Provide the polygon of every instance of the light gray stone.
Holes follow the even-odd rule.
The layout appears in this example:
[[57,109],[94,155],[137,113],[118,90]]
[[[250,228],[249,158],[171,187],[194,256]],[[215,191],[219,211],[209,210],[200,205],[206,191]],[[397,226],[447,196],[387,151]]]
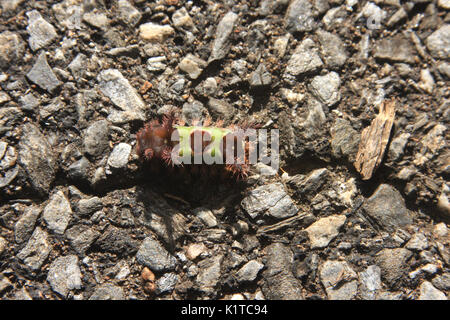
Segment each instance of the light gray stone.
[[125,296],[122,288],[113,284],[109,283],[105,283],[105,284],[100,285],[95,289],[94,293],[90,296],[89,300],[124,300]]
[[198,93],[204,96],[208,97],[215,96],[216,92],[217,92],[218,86],[216,79],[213,77],[209,77],[206,79],[198,85],[195,89]]
[[28,94],[20,97],[19,100],[21,107],[22,110],[29,111],[37,111],[40,103],[40,101],[31,93]]
[[81,272],[78,263],[78,257],[74,255],[65,256],[59,257],[52,262],[48,271],[47,280],[54,291],[64,297],[66,297],[71,290],[76,289],[80,289],[82,285],[81,276]]
[[286,218],[294,215],[299,211],[290,197],[286,192],[283,185],[280,182],[267,185],[261,186],[251,191],[249,195],[242,200],[241,204],[250,217],[255,218],[262,214],[266,214],[272,217],[280,219]]
[[289,4],[290,0],[263,0],[259,2],[261,3],[260,4],[257,12],[261,15],[266,16],[270,14],[276,13],[283,12]]
[[133,27],[139,22],[142,16],[142,14],[127,0],[118,0],[118,4],[119,14],[120,19],[129,25]]
[[2,141],[1,143],[0,141],[0,170],[5,171],[15,166],[17,159],[17,154],[16,150],[12,145],[8,145],[7,143]]
[[39,109],[39,115],[41,119],[41,120],[56,116],[57,114],[62,112],[65,106],[64,102],[58,97],[56,97],[50,101],[50,103],[43,106]]
[[307,194],[310,195],[316,195],[321,188],[325,185],[330,177],[330,171],[326,168],[322,168],[311,171],[305,178],[304,175],[297,175],[290,177],[287,182],[292,188],[296,190],[296,194],[303,195]]
[[83,142],[84,148],[86,153],[92,156],[100,156],[105,152],[108,147],[109,143],[109,126],[107,120],[101,120],[94,122],[85,130],[84,135]]
[[21,289],[15,292],[14,296],[14,300],[33,300],[29,293],[26,289],[27,288],[23,287]]
[[246,282],[251,282],[255,280],[258,275],[259,272],[264,268],[263,264],[255,260],[252,260],[248,262],[236,273],[237,281],[241,283]]
[[376,43],[374,55],[377,58],[384,60],[388,60],[394,62],[404,62],[412,64],[415,63],[414,54],[415,56],[415,51],[410,41],[402,35],[397,35],[391,38],[385,38],[380,40]]
[[227,55],[230,48],[230,39],[229,39],[231,35],[235,25],[238,18],[238,15],[231,11],[229,11],[220,21],[217,27],[215,34],[215,40],[214,40],[209,61],[210,62],[223,59]]
[[428,246],[428,241],[424,233],[420,232],[414,234],[408,242],[405,247],[408,249],[416,251],[421,251],[427,249],[429,245]]
[[442,292],[434,287],[430,282],[426,281],[425,281],[421,284],[420,289],[420,294],[418,298],[418,300],[447,300],[447,296]]
[[438,69],[439,71],[445,78],[450,79],[450,63],[444,62],[446,61],[440,61],[442,62],[438,63]]
[[236,72],[237,74],[240,78],[244,78],[247,74],[248,66],[248,62],[243,59],[236,59],[238,60],[234,60],[231,64],[231,67],[232,71]]
[[76,225],[66,231],[66,236],[69,241],[71,245],[78,254],[84,255],[85,253],[96,239],[100,236],[100,233],[87,226],[81,225]]
[[328,246],[329,242],[335,238],[339,234],[339,230],[344,224],[346,220],[345,215],[334,215],[328,217],[322,218],[315,222],[310,226],[306,230],[308,234],[311,244],[311,249],[322,248]]
[[80,199],[77,204],[77,213],[83,216],[90,215],[97,211],[101,210],[103,208],[103,204],[101,199],[97,197],[91,197],[93,198],[84,199]]
[[275,177],[277,174],[277,170],[276,170],[272,167],[268,165],[258,162],[255,166],[255,168],[257,171],[259,175],[269,178],[270,177]]
[[110,22],[107,16],[104,12],[101,12],[96,9],[92,10],[94,11],[91,11],[84,13],[82,17],[84,22],[85,22],[92,26],[100,29],[105,30],[109,27],[110,23]]
[[192,125],[193,121],[198,121],[203,120],[203,116],[206,112],[205,108],[201,102],[197,100],[195,100],[191,102],[184,103],[182,109],[182,116],[183,120]]
[[408,12],[402,7],[400,7],[389,19],[386,24],[389,27],[395,26],[396,24],[405,19],[408,17]]
[[132,147],[129,144],[125,143],[118,143],[114,148],[109,157],[107,162],[110,167],[118,169],[123,168],[127,166]]
[[252,88],[257,88],[261,87],[270,86],[271,82],[272,82],[271,75],[267,70],[264,64],[262,62],[257,68],[250,76],[250,78],[249,83]]
[[323,63],[318,53],[318,50],[313,40],[307,38],[300,43],[295,50],[288,62],[285,72],[290,75],[295,76],[301,75],[305,73],[314,71],[321,67]]
[[64,0],[53,5],[52,8],[53,13],[56,19],[62,27],[72,30],[81,29],[82,27],[82,16],[84,12],[82,5],[79,4],[83,4],[75,0]]
[[14,232],[15,237],[15,241],[20,244],[28,240],[30,237],[35,227],[36,222],[42,210],[40,207],[35,206],[31,206],[26,208],[20,219],[16,222]]
[[36,51],[47,46],[57,38],[57,34],[55,28],[49,23],[45,20],[37,10],[33,10],[26,13],[28,19],[28,23],[27,30],[30,36],[28,41],[30,48],[34,51]]
[[341,100],[341,95],[339,90],[340,84],[340,79],[339,75],[335,72],[331,72],[325,75],[314,77],[309,86],[309,89],[314,96],[322,103],[328,106],[332,106]]
[[287,10],[285,20],[285,26],[288,31],[292,33],[299,32],[304,32],[311,31],[315,28],[315,24],[313,12],[313,8],[310,1],[306,0],[292,0]]
[[319,42],[321,46],[321,51],[324,62],[331,68],[336,68],[342,66],[346,62],[348,55],[345,48],[344,44],[340,38],[336,35],[319,29],[316,33],[318,37]]
[[216,117],[217,119],[221,119],[225,121],[230,120],[234,115],[234,107],[227,102],[226,101],[213,98],[209,98],[207,106],[208,110],[212,116]]
[[182,7],[173,13],[172,17],[173,25],[178,28],[183,27],[187,28],[188,29],[194,29],[194,24],[192,19],[187,11],[184,7]]
[[147,107],[137,92],[123,76],[119,70],[113,69],[103,70],[98,76],[97,79],[99,83],[99,88],[102,93],[109,98],[112,102],[119,110],[113,109],[110,112],[108,119],[114,123],[123,123],[135,120],[146,120],[144,112]]
[[445,133],[448,127],[440,123],[438,123],[421,139],[420,144],[421,145],[420,152],[417,152],[413,163],[417,166],[422,166],[437,155],[442,149],[446,146]]
[[358,284],[356,272],[345,262],[328,260],[320,268],[320,278],[330,300],[349,300],[355,297],[357,293]]
[[140,49],[139,45],[133,44],[134,45],[129,45],[129,46],[112,48],[106,52],[109,55],[113,57],[117,57],[126,56],[134,58],[138,57],[140,54]]
[[286,35],[281,37],[276,40],[275,41],[273,46],[277,56],[281,59],[282,58],[283,58],[286,52],[290,37],[290,34],[286,34]]
[[443,222],[441,222],[434,225],[433,231],[433,235],[438,238],[441,237],[443,238],[447,236],[448,232],[448,229],[445,223]]
[[87,181],[88,179],[89,172],[88,172],[90,164],[89,160],[85,157],[83,157],[73,163],[68,167],[67,172],[68,177],[75,180],[82,180]]
[[438,0],[437,2],[438,6],[444,9],[445,9],[449,10],[450,8],[450,1],[448,0]]
[[439,269],[439,266],[435,265],[437,264],[428,263],[425,265],[420,267],[413,271],[409,273],[409,277],[412,279],[414,279],[418,277],[423,276],[433,275],[437,273]]
[[[244,263],[248,261],[248,259],[244,256],[240,254],[235,251],[231,251],[231,252],[228,258],[229,264],[231,268],[236,268],[244,264]],[[232,247],[238,249],[238,250],[242,250],[242,246],[236,241],[236,243],[241,247],[237,248],[236,246],[232,245]]]
[[425,41],[426,46],[430,52],[433,57],[443,59],[448,59],[450,56],[450,24],[445,24],[437,30],[430,35]]
[[120,280],[125,280],[130,274],[131,273],[129,265],[124,261],[120,261],[115,267],[116,267],[118,271],[116,275],[115,274],[115,279]]
[[345,120],[346,119],[337,118],[333,126],[330,131],[332,137],[331,144],[332,149],[332,153],[334,157],[339,159],[344,157],[351,161],[355,159],[359,147],[360,139],[360,134],[355,130],[354,130],[349,121]]
[[435,82],[433,77],[429,69],[422,69],[420,75],[420,81],[418,84],[419,88],[420,88],[424,91],[429,94],[433,94],[432,93],[435,87]]
[[324,16],[322,20],[323,23],[327,29],[332,29],[339,26],[342,26],[348,15],[348,13],[345,6],[339,6],[329,9],[327,12]]
[[64,232],[67,227],[70,220],[72,216],[72,210],[69,202],[66,197],[62,191],[58,191],[52,195],[49,202],[44,209],[43,214],[43,218],[47,225],[49,229],[58,234],[64,234]]
[[197,79],[201,74],[203,70],[207,65],[207,62],[191,54],[189,54],[184,58],[183,58],[179,64],[179,69],[188,74],[189,78],[193,79]]
[[144,40],[146,40],[153,43],[162,43],[169,37],[174,34],[175,31],[171,26],[167,25],[160,25],[150,22],[143,24],[140,25],[139,30],[140,37]]
[[389,148],[388,155],[389,159],[393,160],[394,161],[401,159],[404,153],[404,150],[408,141],[410,137],[410,133],[402,133],[397,137],[393,139],[391,143]]
[[142,243],[137,253],[136,258],[137,262],[150,268],[151,270],[159,272],[163,271],[174,270],[177,262],[176,258],[171,255],[160,243],[151,237],[147,237]]
[[165,273],[163,276],[156,281],[157,288],[156,293],[159,294],[173,291],[174,288],[178,281],[178,275],[174,273]]
[[362,16],[364,16],[367,20],[367,26],[372,29],[376,29],[381,27],[381,25],[386,17],[388,13],[376,5],[372,2],[366,2],[365,6],[362,8],[357,18],[358,19]]
[[10,12],[16,10],[19,5],[25,1],[23,0],[1,0],[0,3],[1,7],[4,12]]
[[186,249],[186,258],[192,261],[194,260],[203,253],[207,251],[207,247],[202,243],[192,243],[194,244],[190,244]]
[[199,272],[196,278],[196,282],[200,289],[202,291],[208,294],[212,294],[216,291],[216,287],[222,274],[221,267],[223,259],[223,255],[217,254],[210,258],[205,259],[201,261],[198,265],[199,269]]
[[157,57],[152,57],[147,60],[147,69],[152,72],[161,72],[165,70],[167,66],[167,58],[164,56],[155,56]]
[[377,300],[391,300],[396,301],[404,299],[403,294],[400,292],[395,292],[383,291],[379,293],[377,297]]
[[362,298],[368,300],[372,300],[376,299],[377,294],[381,287],[381,269],[375,265],[371,265],[363,271],[359,273],[360,285],[360,290]]
[[432,282],[433,286],[440,290],[450,290],[450,273],[444,273],[441,275],[439,275],[434,278],[433,278]]
[[38,270],[43,264],[47,258],[51,250],[51,246],[48,238],[48,234],[39,227],[37,227],[34,231],[31,237],[24,248],[16,256],[28,267],[34,271]]
[[202,207],[194,209],[193,213],[199,218],[200,218],[205,225],[209,227],[216,227],[217,225],[217,220],[212,211],[206,208],[203,208]]
[[42,52],[38,57],[31,70],[26,75],[28,79],[43,89],[50,93],[54,93],[57,88],[62,84],[53,72],[52,68],[48,64],[45,52]]
[[307,108],[308,112],[305,120],[299,124],[304,130],[304,135],[306,138],[313,139],[319,135],[322,135],[321,131],[325,128],[326,118],[323,107],[322,103],[313,97],[309,97],[307,101]]
[[11,101],[11,97],[6,93],[2,91],[0,91],[0,105],[1,105],[9,101]]
[[8,147],[8,143],[3,141],[0,141],[0,160],[2,160],[2,162],[5,155],[6,151]]
[[6,251],[7,247],[7,243],[6,239],[5,239],[2,237],[0,237],[0,256]]
[[84,75],[86,71],[88,60],[87,56],[82,53],[79,53],[72,61],[68,66],[68,68],[71,72],[75,80],[79,81]]

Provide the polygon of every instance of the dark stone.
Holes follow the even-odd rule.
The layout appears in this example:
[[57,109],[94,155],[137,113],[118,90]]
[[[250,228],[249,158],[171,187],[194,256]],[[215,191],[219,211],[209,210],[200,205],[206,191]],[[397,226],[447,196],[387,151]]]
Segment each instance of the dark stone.
[[405,202],[400,193],[395,189],[389,185],[385,184],[381,184],[377,189],[372,196],[365,201],[363,207],[367,215],[368,215],[380,226],[388,232],[392,232],[399,228],[410,224],[413,222],[410,214],[405,205]]
[[406,275],[410,268],[408,262],[412,255],[412,252],[406,249],[400,248],[394,249],[384,249],[377,254],[375,258],[376,263],[381,269],[381,274],[382,280],[386,282],[389,286],[394,286],[398,284],[402,277]]
[[75,251],[81,255],[84,255],[85,253],[96,239],[100,236],[100,233],[87,226],[83,225],[76,225],[66,231],[66,235]]
[[274,243],[264,249],[265,255],[266,253],[267,262],[265,263],[266,269],[263,273],[264,285],[263,283],[262,290],[266,299],[273,300],[302,300],[303,298],[301,291],[302,286],[299,280],[295,278],[292,273],[293,259],[293,253],[288,247],[280,243]]
[[132,255],[137,252],[138,246],[138,242],[132,239],[127,231],[111,226],[109,226],[104,232],[102,236],[95,242],[95,246],[101,251],[121,255]]
[[35,190],[42,194],[48,193],[51,184],[55,178],[56,168],[56,161],[53,153],[53,149],[45,137],[35,125],[28,123],[23,126],[22,133],[22,137],[19,143],[19,162],[28,175],[31,184]]

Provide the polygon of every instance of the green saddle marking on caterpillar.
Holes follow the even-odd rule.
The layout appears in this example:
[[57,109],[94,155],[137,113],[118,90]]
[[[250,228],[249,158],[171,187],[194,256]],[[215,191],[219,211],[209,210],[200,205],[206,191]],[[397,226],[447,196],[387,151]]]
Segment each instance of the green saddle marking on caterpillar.
[[224,137],[228,134],[232,132],[232,130],[225,128],[210,127],[196,126],[173,126],[177,129],[179,136],[179,157],[192,157],[191,139],[191,135],[194,131],[198,131],[207,132],[211,136],[211,140],[209,141],[208,146],[204,153],[212,157],[222,157],[221,143]]

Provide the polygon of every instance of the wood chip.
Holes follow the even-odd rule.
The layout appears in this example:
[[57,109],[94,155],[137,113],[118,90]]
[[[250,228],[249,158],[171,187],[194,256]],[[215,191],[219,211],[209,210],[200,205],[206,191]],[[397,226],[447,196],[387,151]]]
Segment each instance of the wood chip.
[[359,143],[359,148],[354,165],[357,170],[361,175],[363,180],[369,180],[375,171],[380,165],[384,155],[386,147],[388,143],[392,126],[395,118],[395,100],[385,101],[380,107],[380,111],[377,117],[372,121],[371,125],[362,131],[360,145]]

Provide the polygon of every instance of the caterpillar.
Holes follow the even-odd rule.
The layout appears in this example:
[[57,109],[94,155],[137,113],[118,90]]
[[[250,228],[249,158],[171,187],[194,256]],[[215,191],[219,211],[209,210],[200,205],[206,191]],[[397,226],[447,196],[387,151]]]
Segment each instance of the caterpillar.
[[184,121],[177,116],[177,110],[173,109],[164,115],[161,122],[155,119],[147,123],[136,134],[136,151],[141,161],[156,165],[161,164],[165,167],[172,170],[176,168],[196,174],[197,173],[219,178],[234,178],[239,181],[248,178],[250,167],[249,155],[254,146],[241,132],[251,127],[257,126],[245,123],[240,126],[231,125],[227,127],[223,127],[223,121],[218,121],[214,124],[209,117],[200,125],[199,121],[194,121],[191,126],[186,126]]

